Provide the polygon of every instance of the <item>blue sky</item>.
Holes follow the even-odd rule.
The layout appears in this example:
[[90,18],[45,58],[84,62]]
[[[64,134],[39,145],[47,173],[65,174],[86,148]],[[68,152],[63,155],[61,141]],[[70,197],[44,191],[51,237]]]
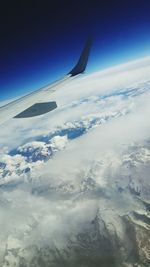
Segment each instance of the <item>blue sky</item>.
[[51,1],[29,1],[20,1],[22,2],[14,1],[9,6],[5,4],[1,7],[0,26],[1,37],[0,50],[0,88],[1,100],[27,93],[57,79],[67,73],[75,63],[78,57],[88,35],[93,36],[93,45],[89,62],[87,73],[141,57],[150,55],[150,2],[147,0],[127,0],[123,2],[118,0],[110,1],[84,1],[64,1],[52,3]]

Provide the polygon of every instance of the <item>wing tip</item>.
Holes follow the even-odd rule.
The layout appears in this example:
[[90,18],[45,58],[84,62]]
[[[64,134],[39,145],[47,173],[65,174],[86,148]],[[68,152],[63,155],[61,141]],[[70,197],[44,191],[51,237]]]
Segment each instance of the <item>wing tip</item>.
[[88,37],[84,47],[82,51],[79,59],[77,63],[73,69],[67,74],[70,74],[71,76],[75,76],[79,74],[84,72],[86,68],[90,52],[92,44],[92,38],[90,37]]

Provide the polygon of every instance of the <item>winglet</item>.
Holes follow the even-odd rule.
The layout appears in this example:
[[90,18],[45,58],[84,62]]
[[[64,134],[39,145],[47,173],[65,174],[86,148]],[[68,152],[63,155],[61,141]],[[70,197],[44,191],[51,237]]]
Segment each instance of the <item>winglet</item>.
[[90,38],[88,38],[84,47],[81,54],[79,59],[76,65],[75,66],[68,74],[71,74],[71,76],[75,76],[76,75],[84,72],[85,71],[89,56],[92,43],[92,39]]

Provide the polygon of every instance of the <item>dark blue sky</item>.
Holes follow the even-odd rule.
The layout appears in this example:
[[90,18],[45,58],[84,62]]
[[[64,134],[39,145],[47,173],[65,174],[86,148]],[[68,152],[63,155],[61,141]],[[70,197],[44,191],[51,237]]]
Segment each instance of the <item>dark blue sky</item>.
[[73,66],[77,59],[84,44],[85,39],[90,35],[93,37],[93,45],[89,63],[87,73],[140,57],[150,55],[150,0],[111,0],[97,1],[83,0],[65,1],[61,0],[49,1],[26,1],[20,1],[10,0],[0,5],[0,31],[1,35],[0,42],[0,86],[1,100],[23,94],[39,88],[40,87],[59,78],[68,72]]

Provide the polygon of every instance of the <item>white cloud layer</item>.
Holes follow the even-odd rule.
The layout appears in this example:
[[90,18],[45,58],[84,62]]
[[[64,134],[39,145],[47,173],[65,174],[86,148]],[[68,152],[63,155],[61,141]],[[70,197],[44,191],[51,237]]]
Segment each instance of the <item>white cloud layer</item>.
[[[48,246],[60,250],[66,248],[68,239],[75,241],[77,235],[89,227],[98,213],[100,226],[102,227],[102,219],[108,226],[109,231],[112,235],[115,228],[120,239],[124,242],[125,231],[122,222],[122,217],[131,215],[134,210],[146,215],[146,210],[141,201],[150,201],[149,195],[150,191],[149,173],[150,169],[150,148],[149,144],[150,134],[150,123],[149,119],[150,109],[150,56],[143,59],[89,75],[73,81],[52,95],[52,100],[57,100],[58,106],[57,110],[41,117],[27,120],[11,120],[2,126],[0,134],[0,204],[0,227],[2,231],[0,235],[0,266],[19,266],[21,257],[25,258],[26,266],[30,266],[30,261],[33,256],[28,248],[34,246],[41,248]],[[142,222],[143,227],[148,227]]]

